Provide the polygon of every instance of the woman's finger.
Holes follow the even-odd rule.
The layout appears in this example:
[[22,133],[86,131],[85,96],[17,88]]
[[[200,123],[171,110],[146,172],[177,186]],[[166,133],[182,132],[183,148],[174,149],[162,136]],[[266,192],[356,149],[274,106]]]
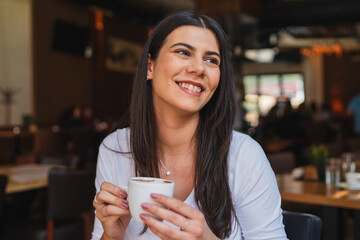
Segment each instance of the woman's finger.
[[154,201],[163,205],[169,208],[173,211],[180,214],[189,219],[201,219],[203,216],[200,211],[196,210],[192,207],[177,199],[166,196],[161,194],[154,193],[150,194],[150,195]]
[[129,210],[127,209],[122,208],[112,205],[105,205],[105,206],[99,209],[97,209],[96,214],[98,216],[102,219],[109,216],[119,216],[123,215],[130,214]]
[[108,182],[103,182],[100,187],[100,190],[103,190],[108,192],[116,196],[123,198],[127,198],[127,192],[123,189],[115,185]]
[[191,235],[189,233],[181,231],[166,224],[146,214],[141,214],[140,217],[153,233],[160,237],[162,239],[191,239]]
[[156,205],[148,203],[145,203],[141,205],[144,210],[160,218],[161,219],[165,220],[179,227],[179,229],[183,228],[183,230],[190,230],[188,224],[189,226],[189,219],[179,214],[172,211]]
[[95,197],[98,205],[99,204],[113,205],[127,209],[128,207],[128,201],[122,198],[116,196],[109,192],[104,190],[100,190],[98,194]]

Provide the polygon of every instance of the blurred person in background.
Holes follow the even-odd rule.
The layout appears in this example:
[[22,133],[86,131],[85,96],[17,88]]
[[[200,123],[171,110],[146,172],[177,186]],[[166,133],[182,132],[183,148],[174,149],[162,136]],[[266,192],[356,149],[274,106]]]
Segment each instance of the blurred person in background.
[[349,103],[348,108],[348,113],[353,116],[354,120],[354,126],[355,134],[359,136],[360,136],[360,94],[357,94],[357,95],[353,97]]

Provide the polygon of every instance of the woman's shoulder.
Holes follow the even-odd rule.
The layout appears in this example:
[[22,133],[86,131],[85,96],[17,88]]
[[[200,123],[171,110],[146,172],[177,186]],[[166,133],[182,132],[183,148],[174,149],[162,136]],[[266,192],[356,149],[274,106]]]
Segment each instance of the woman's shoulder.
[[130,148],[129,145],[130,141],[130,132],[129,128],[124,128],[122,129],[118,129],[114,131],[105,137],[101,144],[100,148],[103,147],[110,149],[114,151],[128,152]]
[[246,134],[235,131],[233,131],[231,143],[229,153],[229,164],[233,166],[242,166],[241,168],[245,169],[246,168],[250,168],[259,164],[259,163],[263,163],[267,161],[266,156],[262,148],[257,141],[250,136]]
[[231,145],[230,148],[235,148],[237,149],[241,147],[254,145],[255,146],[259,145],[252,137],[244,133],[243,133],[233,130],[232,135]]

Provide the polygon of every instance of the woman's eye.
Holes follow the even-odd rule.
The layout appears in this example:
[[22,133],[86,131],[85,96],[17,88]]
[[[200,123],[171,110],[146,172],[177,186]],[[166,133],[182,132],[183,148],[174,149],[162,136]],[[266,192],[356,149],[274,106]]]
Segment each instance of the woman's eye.
[[177,50],[176,53],[178,53],[182,55],[189,56],[190,55],[188,51],[184,50]]
[[214,58],[210,58],[205,60],[208,62],[214,64],[219,65],[219,63],[218,59]]

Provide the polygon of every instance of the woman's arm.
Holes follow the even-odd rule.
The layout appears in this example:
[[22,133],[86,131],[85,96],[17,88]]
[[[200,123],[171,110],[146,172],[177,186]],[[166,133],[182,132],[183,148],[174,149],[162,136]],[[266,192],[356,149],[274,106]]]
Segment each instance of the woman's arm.
[[95,184],[97,193],[93,202],[93,205],[96,210],[96,214],[92,236],[92,240],[104,239],[122,239],[131,218],[128,208],[127,197],[126,191],[125,191],[113,183],[118,183],[119,174],[114,166],[115,159],[120,160],[116,157],[121,154],[110,150],[109,147],[113,147],[114,143],[114,139],[118,136],[114,133],[106,138],[100,147],[97,164],[97,170]]

